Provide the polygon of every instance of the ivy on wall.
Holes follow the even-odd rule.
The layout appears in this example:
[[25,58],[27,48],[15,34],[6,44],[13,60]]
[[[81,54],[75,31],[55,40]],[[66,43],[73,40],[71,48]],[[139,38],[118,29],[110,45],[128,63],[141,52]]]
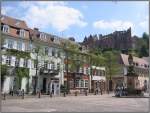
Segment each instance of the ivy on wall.
[[30,53],[28,52],[21,51],[13,49],[7,49],[7,53],[6,51],[5,55],[10,55],[15,56],[19,58],[24,58],[28,59],[31,58]]
[[[29,77],[29,69],[24,67],[15,67],[15,75],[19,77]],[[1,75],[4,76],[9,74],[8,71],[9,67],[10,68],[12,67],[5,65],[1,65]]]
[[2,77],[8,74],[8,70],[7,72],[8,69],[8,66],[6,65],[1,65],[1,75]]
[[24,67],[17,67],[15,71],[16,72],[16,76],[21,77],[21,78],[24,77],[29,77],[29,69]]

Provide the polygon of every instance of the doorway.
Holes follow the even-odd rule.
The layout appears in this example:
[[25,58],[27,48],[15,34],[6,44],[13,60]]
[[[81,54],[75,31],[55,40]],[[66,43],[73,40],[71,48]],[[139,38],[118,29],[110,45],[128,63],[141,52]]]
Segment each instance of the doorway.
[[42,92],[45,93],[46,93],[46,86],[47,78],[43,78],[43,88]]

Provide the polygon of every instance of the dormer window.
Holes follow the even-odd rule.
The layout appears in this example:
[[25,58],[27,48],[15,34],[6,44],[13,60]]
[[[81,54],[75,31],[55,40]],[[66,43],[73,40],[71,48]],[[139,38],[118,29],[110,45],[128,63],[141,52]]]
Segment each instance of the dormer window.
[[138,66],[138,63],[136,63],[136,66]]
[[45,40],[46,39],[46,35],[44,33],[40,33],[40,38],[41,40]]
[[144,67],[147,68],[147,65],[145,64],[144,63]]
[[9,33],[9,26],[7,25],[3,25],[3,32],[8,33]]
[[25,30],[21,29],[20,31],[20,35],[21,37],[25,37]]

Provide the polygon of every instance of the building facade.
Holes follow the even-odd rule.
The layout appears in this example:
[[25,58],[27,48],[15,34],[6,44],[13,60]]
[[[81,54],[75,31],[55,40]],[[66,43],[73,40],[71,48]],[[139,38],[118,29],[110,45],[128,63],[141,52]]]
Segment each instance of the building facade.
[[92,66],[91,69],[92,67],[92,73],[91,86],[92,86],[91,90],[92,88],[91,92],[97,92],[98,93],[106,91],[107,86],[106,81],[106,72],[105,67]]
[[[41,31],[37,28],[32,29],[28,27],[25,21],[20,20],[3,15],[1,16],[2,46],[1,44],[2,50],[2,54],[1,58],[2,62],[1,67],[4,71],[2,71],[1,87],[2,93],[9,93],[12,89],[16,94],[18,90],[23,90],[27,93],[31,93],[39,91],[44,94],[49,94],[51,91],[55,95],[60,95],[60,85],[64,85],[70,88],[70,92],[78,90],[81,93],[86,90],[90,92],[92,88],[92,80],[101,80],[98,77],[95,79],[96,75],[93,75],[94,78],[92,78],[92,66],[91,62],[90,55],[83,50],[80,45],[72,40],[67,40],[67,39],[50,34]],[[72,51],[72,48],[75,48],[75,50]]]
[[[25,22],[20,20],[10,18],[10,17],[5,16],[1,16],[1,24],[2,38],[1,36],[2,42],[2,46],[1,44],[2,52],[2,57],[1,55],[2,65],[5,65],[5,69],[7,66],[7,75],[2,75],[2,81],[1,79],[2,85],[2,92],[10,93],[8,92],[12,89],[15,90],[15,91],[19,89],[23,89],[26,91],[27,91],[27,87],[28,79],[29,78],[28,74],[22,74],[22,79],[20,79],[21,77],[21,73],[20,76],[17,76],[15,72],[19,69],[18,68],[27,72],[29,71],[31,63],[30,52],[29,53],[30,48],[29,39],[30,38],[29,34],[29,30]],[[20,82],[20,85],[16,83],[18,82],[16,81]]]
[[[135,85],[136,87],[141,89],[146,88],[147,90],[149,86],[148,82],[149,84],[149,62],[142,58],[134,57],[133,58],[134,70],[135,72],[138,76],[138,80]],[[123,68],[124,81],[126,81],[126,77],[125,77],[127,74],[129,64],[128,60],[128,56],[130,55],[122,54],[120,56],[120,63],[122,64]]]

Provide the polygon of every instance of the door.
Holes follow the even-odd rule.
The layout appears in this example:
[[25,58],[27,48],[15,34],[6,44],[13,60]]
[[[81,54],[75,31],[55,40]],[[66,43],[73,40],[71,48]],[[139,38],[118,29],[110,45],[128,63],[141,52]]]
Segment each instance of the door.
[[51,85],[51,90],[54,95],[58,95],[59,93],[59,83],[57,83],[53,82]]
[[46,85],[47,79],[45,78],[43,78],[43,93],[46,93]]

